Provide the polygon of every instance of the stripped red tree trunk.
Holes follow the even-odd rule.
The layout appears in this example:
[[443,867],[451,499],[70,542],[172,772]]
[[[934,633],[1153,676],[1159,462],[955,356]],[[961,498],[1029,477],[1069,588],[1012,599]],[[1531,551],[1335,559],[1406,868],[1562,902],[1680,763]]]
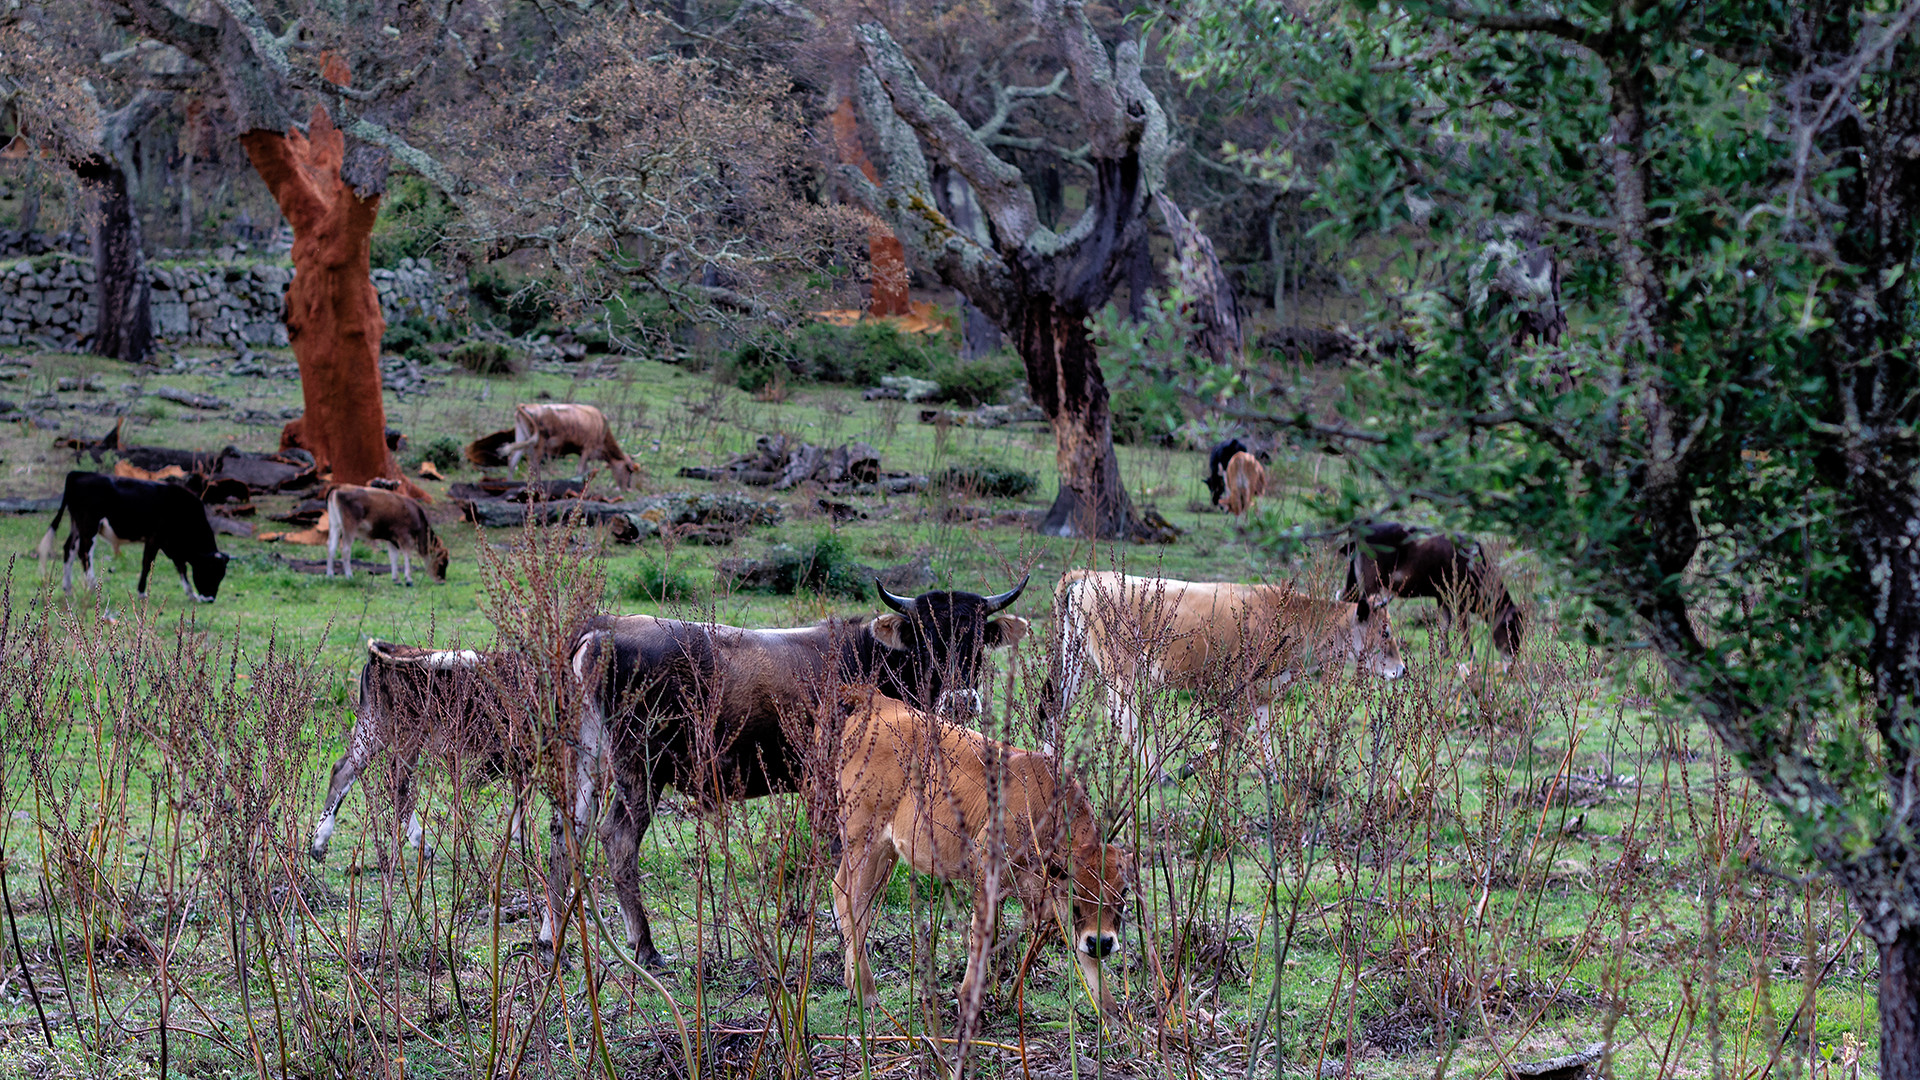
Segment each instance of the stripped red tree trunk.
[[[867,312],[874,316],[897,316],[910,314],[907,270],[902,243],[890,228],[874,219],[870,232],[871,295]],[[841,162],[858,167],[869,180],[878,183],[877,171],[861,145],[852,98],[842,94],[832,115],[832,125]]]
[[363,197],[340,177],[346,142],[323,108],[315,108],[308,133],[252,130],[241,137],[242,145],[295,233],[291,256],[296,274],[286,293],[285,322],[301,375],[305,410],[302,440],[337,483],[364,484],[376,477],[400,478],[396,462],[387,445],[378,355],[385,324],[370,273],[370,236],[378,210],[379,194]]

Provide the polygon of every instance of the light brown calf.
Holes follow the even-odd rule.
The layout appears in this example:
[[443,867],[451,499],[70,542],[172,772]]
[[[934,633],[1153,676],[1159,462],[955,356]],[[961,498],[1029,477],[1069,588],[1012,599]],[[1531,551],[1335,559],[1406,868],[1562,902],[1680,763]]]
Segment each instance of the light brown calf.
[[613,471],[617,485],[624,490],[630,488],[639,467],[618,445],[603,414],[595,406],[580,404],[523,404],[516,405],[514,440],[497,451],[507,455],[510,469],[516,469],[523,455],[529,455],[536,466],[546,458],[580,454],[583,466],[595,460],[608,462]]
[[[1126,849],[1104,843],[1084,788],[1046,756],[1002,744],[972,730],[939,720],[898,701],[851,690],[861,696],[842,735],[840,786],[845,841],[834,883],[835,912],[846,941],[847,986],[868,1007],[877,999],[864,948],[876,902],[898,857],[917,870],[944,880],[970,882],[976,891],[967,969],[959,991],[962,1002],[979,992],[997,932],[999,907],[1008,896],[1021,901],[1032,931],[1053,920],[1070,936],[1070,948],[1103,1009],[1115,1008],[1099,962],[1117,947],[1133,859]],[[988,826],[994,816],[993,790],[1005,799],[1000,843],[992,843]]]
[[419,554],[436,580],[445,582],[450,557],[446,546],[435,534],[420,504],[407,496],[380,488],[340,485],[328,495],[329,538],[326,576],[333,577],[333,563],[343,537],[346,541],[345,576],[351,579],[352,542],[363,539],[388,548],[392,578],[397,584],[401,579],[401,564],[404,559],[406,584],[411,586],[411,556]]
[[1256,498],[1266,493],[1267,485],[1265,469],[1253,455],[1243,451],[1235,454],[1228,462],[1225,479],[1226,491],[1223,504],[1228,513],[1242,517],[1250,510]]

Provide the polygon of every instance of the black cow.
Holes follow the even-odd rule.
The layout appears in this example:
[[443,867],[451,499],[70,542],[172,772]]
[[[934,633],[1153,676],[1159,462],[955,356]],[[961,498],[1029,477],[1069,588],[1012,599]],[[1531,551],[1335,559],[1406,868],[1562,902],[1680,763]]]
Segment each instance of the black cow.
[[1238,438],[1231,438],[1215,446],[1210,453],[1206,483],[1210,493],[1210,503],[1215,506],[1219,505],[1225,490],[1225,476],[1227,465],[1236,454],[1250,452],[1247,446]]
[[203,503],[190,491],[179,485],[76,471],[67,474],[62,501],[38,550],[42,564],[51,553],[61,517],[70,508],[74,519],[63,549],[66,566],[63,588],[71,592],[73,563],[79,553],[89,587],[95,586],[93,551],[97,536],[104,535],[113,543],[145,542],[137,593],[145,598],[150,571],[158,553],[164,552],[174,563],[188,597],[197,602],[213,602],[228,567],[228,556],[218,550]]
[[[965,592],[931,592],[909,599],[880,591],[892,612],[869,619],[835,619],[806,628],[758,630],[637,615],[597,618],[577,637],[572,665],[585,687],[572,820],[583,831],[593,812],[596,769],[611,772],[617,794],[599,828],[626,922],[628,942],[642,963],[661,964],[640,898],[637,852],[663,788],[670,785],[709,803],[799,790],[810,763],[825,764],[818,795],[832,790],[838,737],[814,722],[845,682],[877,683],[882,692],[919,706],[977,704],[976,678],[986,649],[1012,646],[1027,632],[1027,619],[996,615],[1016,600],[1026,583],[991,598]],[[571,866],[560,815],[556,814],[547,921],[539,935],[546,946],[557,941],[554,913],[567,911]]]
[[1395,522],[1370,524],[1360,538],[1342,549],[1347,561],[1347,576],[1343,599],[1352,603],[1384,593],[1403,598],[1436,598],[1445,628],[1450,630],[1457,616],[1471,612],[1489,619],[1494,645],[1509,658],[1518,651],[1525,620],[1478,543],[1441,535],[1421,537]]

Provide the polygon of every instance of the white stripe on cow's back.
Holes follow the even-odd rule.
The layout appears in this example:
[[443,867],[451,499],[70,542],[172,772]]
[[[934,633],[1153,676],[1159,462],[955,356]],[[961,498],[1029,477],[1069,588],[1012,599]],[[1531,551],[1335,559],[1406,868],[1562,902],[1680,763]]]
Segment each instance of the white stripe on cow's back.
[[469,669],[479,666],[482,661],[481,654],[474,650],[450,650],[432,651],[413,656],[399,656],[390,651],[395,644],[369,637],[366,646],[369,655],[389,664],[413,664],[422,666],[430,670],[450,670]]
[[424,665],[431,670],[447,670],[471,668],[477,666],[481,659],[480,654],[473,650],[435,651],[422,658]]

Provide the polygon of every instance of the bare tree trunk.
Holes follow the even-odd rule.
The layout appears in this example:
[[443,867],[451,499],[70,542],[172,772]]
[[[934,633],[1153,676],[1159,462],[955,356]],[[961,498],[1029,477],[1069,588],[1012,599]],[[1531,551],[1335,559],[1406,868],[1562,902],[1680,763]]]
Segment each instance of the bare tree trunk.
[[91,345],[94,353],[134,363],[145,363],[152,352],[149,282],[144,261],[142,232],[132,197],[134,139],[174,98],[170,92],[141,90],[124,106],[101,117],[98,152],[72,165],[77,177],[96,190],[97,216],[92,246],[96,273],[96,323]]
[[[909,314],[908,276],[903,245],[890,228],[875,219],[869,233],[870,291],[868,314],[879,317]],[[861,144],[851,95],[842,94],[831,118],[837,149],[842,162],[859,168],[871,180],[877,180],[877,172]]]
[[93,255],[96,272],[96,322],[90,348],[96,354],[138,364],[149,360],[153,344],[150,309],[150,285],[145,265],[140,224],[129,193],[126,170],[108,153],[100,153],[75,166],[75,175],[98,190],[98,217],[93,240]]
[[1920,1075],[1920,928],[1907,927],[1891,942],[1880,945],[1880,977],[1878,991],[1880,1030],[1879,1076],[1888,1080],[1909,1080]]
[[1051,298],[1036,294],[1019,314],[1017,346],[1026,367],[1028,383],[1035,400],[1048,417],[1054,434],[1060,483],[1056,499],[1037,529],[1041,534],[1066,537],[1133,538],[1142,529],[1122,480],[1112,442],[1112,421],[1108,391],[1085,323],[1088,313],[1057,305]]
[[370,239],[380,195],[362,196],[340,176],[346,142],[323,108],[315,108],[308,135],[252,129],[240,140],[295,233],[292,257],[296,274],[286,293],[285,319],[291,344],[300,369],[305,407],[303,435],[309,449],[337,483],[363,484],[376,477],[400,478],[398,468],[385,439],[385,420],[378,357],[385,324],[370,274]]

